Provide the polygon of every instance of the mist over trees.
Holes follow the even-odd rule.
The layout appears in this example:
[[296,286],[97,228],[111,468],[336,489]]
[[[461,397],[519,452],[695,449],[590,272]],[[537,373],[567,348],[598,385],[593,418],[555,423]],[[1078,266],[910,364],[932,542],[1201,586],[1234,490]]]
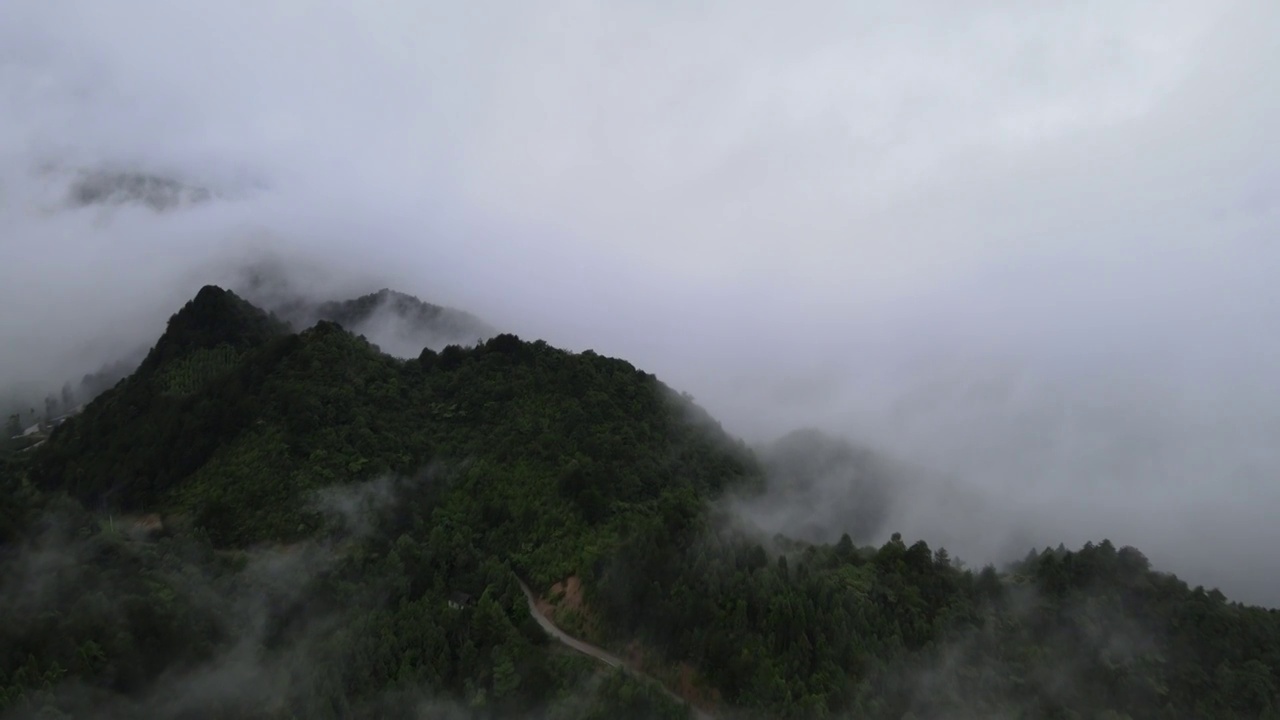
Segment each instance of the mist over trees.
[[[1156,12],[1141,2],[1006,9],[936,2],[887,10],[831,1],[783,18],[759,0],[697,8],[560,2],[492,13],[394,0],[357,12],[335,7],[293,17],[207,0],[161,9],[130,3],[68,16],[37,0],[15,0],[3,26],[0,224],[9,229],[0,287],[0,414],[37,409],[67,382],[151,345],[166,316],[206,282],[238,290],[237,268],[266,254],[293,271],[312,263],[332,270],[293,284],[322,303],[391,288],[480,315],[499,330],[628,359],[688,392],[753,445],[809,425],[922,465],[981,491],[980,538],[962,528],[935,535],[937,515],[890,525],[974,560],[1005,560],[1030,542],[1079,544],[1102,535],[1142,547],[1161,566],[1259,603],[1277,598],[1280,564],[1262,549],[1280,541],[1267,513],[1277,505],[1276,408],[1262,401],[1276,384],[1274,232],[1276,89],[1255,82],[1273,63],[1279,15],[1265,0],[1172,4]],[[414,357],[412,342],[376,337],[377,324],[364,335],[393,354]],[[426,33],[408,47],[400,35],[410,26]]]
[[[135,372],[103,393],[31,451],[6,451],[0,463],[0,595],[7,618],[0,655],[0,697],[6,716],[307,717],[684,717],[691,709],[730,718],[1025,716],[1149,718],[1274,717],[1280,705],[1280,616],[1153,570],[1142,552],[1106,541],[1034,551],[1008,568],[962,568],[945,549],[892,532],[886,541],[854,540],[882,532],[895,474],[877,454],[807,431],[756,452],[731,436],[687,397],[626,362],[501,334],[473,347],[452,345],[399,360],[329,320],[297,331],[227,290],[207,286],[180,310]],[[645,668],[645,676],[606,673],[593,660],[561,650],[536,626],[519,584],[523,579],[562,627]],[[837,537],[772,536],[753,521],[790,493],[817,510],[842,500],[823,521],[848,528]]]
[[807,3],[799,13],[765,0],[708,3],[502,2],[267,3],[2,0],[0,17],[0,718],[466,718],[470,720],[1146,719],[1277,718],[1279,705],[1280,405],[1278,142],[1280,2],[1068,3]]
[[[348,299],[322,299],[300,288],[288,269],[272,262],[258,261],[237,266],[230,276],[238,282],[232,286],[293,328],[303,329],[323,320],[334,322],[356,334],[367,337],[382,349],[399,357],[415,356],[425,347],[440,349],[450,344],[473,345],[497,334],[494,328],[471,314],[452,308],[427,303],[413,296],[385,289]],[[6,419],[6,441],[36,423],[47,422],[76,410],[133,373],[146,356],[149,349],[144,346],[105,364],[74,382],[66,381],[58,392],[48,392],[37,402],[37,393],[14,393],[13,397],[0,400],[0,411]]]
[[857,543],[867,543],[881,538],[899,495],[906,493],[911,480],[905,468],[897,467],[884,456],[814,429],[794,431],[757,451],[768,480],[768,491],[734,509],[768,532],[784,532],[797,538],[818,543],[833,543],[845,532]]

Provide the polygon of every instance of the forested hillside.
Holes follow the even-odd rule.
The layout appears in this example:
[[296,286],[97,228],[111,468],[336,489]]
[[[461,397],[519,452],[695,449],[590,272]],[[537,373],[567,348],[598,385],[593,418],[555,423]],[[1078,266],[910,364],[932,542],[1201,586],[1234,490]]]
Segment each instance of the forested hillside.
[[1077,550],[1039,550],[1005,571],[963,569],[944,550],[896,536],[879,546],[858,546],[847,535],[829,546],[764,536],[714,500],[764,491],[769,467],[689,400],[626,362],[499,334],[473,349],[451,346],[401,361],[327,320],[298,333],[226,290],[208,286],[176,314],[137,372],[100,396],[33,451],[7,453],[0,464],[0,616],[12,619],[0,626],[0,708],[14,716],[226,718],[437,717],[653,718],[688,714],[650,683],[603,669],[548,642],[525,606],[518,578],[545,595],[565,629],[637,659],[673,689],[720,717],[1280,718],[1280,615],[1242,606],[1153,570],[1139,551],[1102,541]]
[[[356,334],[364,334],[384,351],[400,357],[415,357],[425,346],[438,350],[450,344],[470,346],[496,335],[497,330],[476,316],[453,308],[429,303],[413,296],[385,289],[345,299],[314,299],[301,292],[289,279],[287,269],[274,263],[264,261],[239,267],[235,285],[240,293],[297,331],[323,320],[333,322]],[[134,372],[146,356],[149,347],[142,345],[76,379],[70,377],[58,388],[49,388],[42,398],[26,390],[6,396],[0,387],[0,416],[5,420],[5,435],[0,438],[0,445],[35,423],[48,421],[76,410]],[[182,383],[190,376],[179,369],[169,376],[172,381]],[[226,348],[215,348],[209,351],[214,356]]]

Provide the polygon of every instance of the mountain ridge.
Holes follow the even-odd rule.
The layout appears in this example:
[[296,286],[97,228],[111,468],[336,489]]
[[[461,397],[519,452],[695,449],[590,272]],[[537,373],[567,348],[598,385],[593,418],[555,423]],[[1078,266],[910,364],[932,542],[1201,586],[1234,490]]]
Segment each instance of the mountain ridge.
[[[297,333],[227,289],[209,286],[178,311],[140,368],[54,431],[45,446],[0,458],[0,571],[11,616],[30,619],[1,629],[0,675],[0,709],[56,710],[74,715],[196,717],[416,717],[426,689],[468,717],[681,717],[688,711],[636,680],[605,675],[548,650],[516,577],[555,607],[569,578],[578,593],[556,619],[591,630],[590,641],[620,656],[642,649],[657,678],[690,672],[689,684],[714,691],[720,716],[749,718],[872,717],[1274,717],[1280,706],[1280,613],[1241,605],[1151,569],[1140,551],[1101,543],[1034,552],[1004,571],[961,569],[944,550],[894,535],[880,546],[857,544],[848,533],[832,544],[766,536],[717,501],[729,493],[769,498],[768,464],[682,394],[627,362],[500,334],[473,346],[449,345],[397,359],[336,322],[325,320]],[[173,689],[166,677],[244,662],[235,649],[252,648],[254,674],[268,684],[202,708],[147,705]],[[78,560],[40,584],[44,613],[35,615],[15,591],[52,548]],[[821,475],[857,450],[801,435],[788,444]],[[154,516],[163,536],[139,541],[114,530],[119,513]]]
[[[240,300],[269,315],[270,332],[302,331],[321,321],[335,322],[358,335],[364,335],[384,349],[402,358],[416,357],[424,345],[439,350],[448,344],[473,345],[499,333],[494,327],[476,316],[457,309],[424,301],[415,296],[386,288],[345,299],[314,300],[293,289],[280,268],[251,266],[243,270],[249,275],[226,288]],[[6,404],[2,414],[24,428],[36,422],[46,422],[88,402],[131,375],[157,349],[153,345],[141,345],[126,356],[104,364],[75,381],[67,380],[59,391],[47,393],[41,404],[35,397],[14,400]],[[224,290],[220,285],[207,285],[215,290]],[[43,415],[36,407],[43,405]],[[260,296],[252,301],[245,298]]]

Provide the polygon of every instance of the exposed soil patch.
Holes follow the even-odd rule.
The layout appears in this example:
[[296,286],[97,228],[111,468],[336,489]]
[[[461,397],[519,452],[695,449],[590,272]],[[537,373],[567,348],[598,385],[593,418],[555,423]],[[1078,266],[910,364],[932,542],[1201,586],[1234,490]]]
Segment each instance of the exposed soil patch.
[[146,540],[153,539],[161,534],[166,530],[166,526],[159,514],[147,514],[143,515],[124,515],[114,519],[108,519],[107,523],[112,527],[122,532],[135,540]]
[[552,585],[546,595],[537,599],[537,607],[538,611],[572,634],[598,642],[601,638],[598,624],[590,608],[585,602],[580,578],[574,575]]
[[581,611],[584,605],[580,578],[574,574],[565,580],[552,585],[547,595],[556,607],[561,607]]

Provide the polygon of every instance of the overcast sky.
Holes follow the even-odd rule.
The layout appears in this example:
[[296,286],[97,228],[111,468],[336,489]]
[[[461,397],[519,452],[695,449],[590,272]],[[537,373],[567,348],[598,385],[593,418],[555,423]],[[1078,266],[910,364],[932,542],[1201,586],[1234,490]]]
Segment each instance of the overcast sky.
[[[751,441],[812,424],[892,450],[989,494],[988,506],[1055,543],[1107,538],[1140,546],[1157,564],[1246,598],[1280,605],[1280,522],[1280,409],[1280,293],[1275,288],[1280,177],[1280,4],[1270,0],[1054,2],[586,2],[425,2],[5,0],[0,18],[0,382],[36,387],[85,370],[155,336],[177,305],[232,264],[266,250],[337,273],[324,289],[393,286],[564,346],[623,356],[692,395]],[[70,172],[105,167],[160,173],[215,190],[224,199],[162,215],[145,208],[61,208]],[[986,552],[1008,529],[984,517],[966,554]]]

